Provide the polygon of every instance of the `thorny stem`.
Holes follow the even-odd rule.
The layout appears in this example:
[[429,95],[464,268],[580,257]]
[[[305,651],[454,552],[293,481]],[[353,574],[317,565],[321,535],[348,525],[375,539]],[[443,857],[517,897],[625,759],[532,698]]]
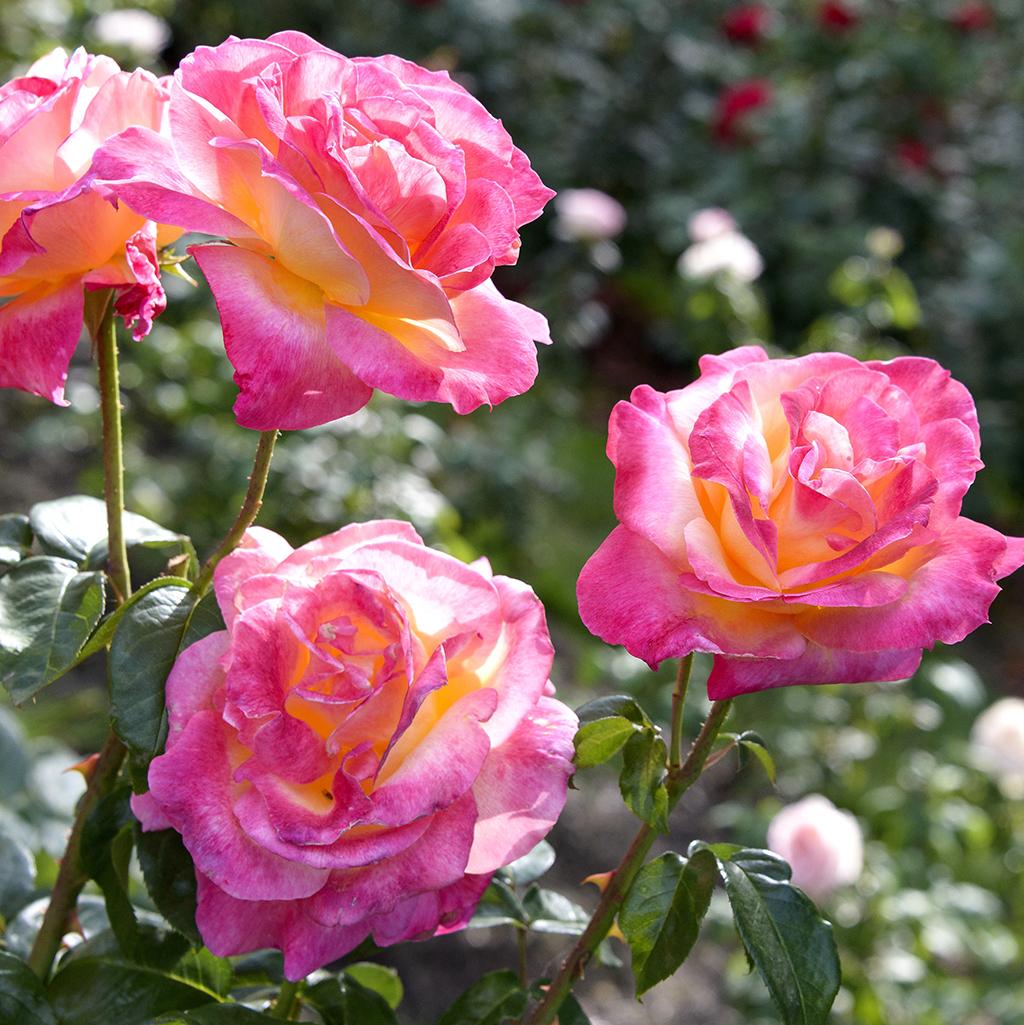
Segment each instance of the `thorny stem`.
[[[524,1025],[550,1025],[576,980],[580,977],[587,962],[607,935],[638,872],[643,865],[657,834],[651,826],[644,824],[639,830],[619,865],[615,870],[586,928],[564,961],[541,1001],[524,1020]],[[715,740],[729,712],[731,701],[713,703],[711,711],[684,762],[677,764],[674,757],[680,746],[682,707],[692,661],[688,658],[683,660],[673,699],[672,742],[667,782],[670,812],[685,792],[700,776]]]
[[252,471],[244,501],[235,521],[226,536],[204,565],[194,586],[195,592],[202,596],[209,588],[217,564],[237,547],[247,529],[255,520],[261,507],[275,444],[278,435],[277,431],[261,432]]
[[[108,551],[108,574],[117,602],[122,604],[132,592],[123,527],[124,500],[123,451],[117,345],[112,296],[108,295],[103,306],[104,311],[94,338],[99,374],[103,441],[104,491],[107,515]],[[79,894],[88,877],[81,865],[81,841],[85,823],[96,804],[116,780],[126,749],[112,729],[108,735],[89,776],[87,788],[79,802],[75,818],[48,907],[28,958],[29,967],[43,980],[48,976]]]
[[693,656],[691,652],[680,660],[674,689],[672,697],[672,712],[670,732],[669,757],[669,766],[670,770],[678,768],[682,761],[681,749],[682,745],[682,737],[683,715],[692,667]]

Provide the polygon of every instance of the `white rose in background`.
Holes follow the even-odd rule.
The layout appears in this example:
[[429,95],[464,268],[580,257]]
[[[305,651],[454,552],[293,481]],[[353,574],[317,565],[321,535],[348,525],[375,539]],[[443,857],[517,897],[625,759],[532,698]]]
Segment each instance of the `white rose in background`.
[[99,42],[107,46],[122,48],[140,56],[157,57],[170,42],[171,32],[166,21],[148,11],[134,8],[107,11],[99,15],[90,25],[91,34]]
[[1020,799],[1024,797],[1024,698],[1008,697],[997,701],[978,716],[972,728],[970,745],[972,758],[975,764],[996,779],[1007,796]]
[[682,277],[694,280],[707,280],[724,274],[742,283],[753,283],[763,272],[763,262],[755,244],[741,232],[732,216],[722,208],[708,208],[693,214],[688,223],[688,232],[693,242],[680,257],[676,268]]
[[787,860],[792,869],[792,881],[818,903],[835,890],[855,882],[863,870],[863,838],[859,824],[853,815],[837,808],[826,798],[820,795],[811,795],[780,810],[770,823],[767,834],[767,847]]
[[589,188],[563,190],[558,194],[553,203],[556,215],[555,234],[565,241],[600,242],[611,240],[621,234],[628,222],[625,208],[617,200],[600,190]]

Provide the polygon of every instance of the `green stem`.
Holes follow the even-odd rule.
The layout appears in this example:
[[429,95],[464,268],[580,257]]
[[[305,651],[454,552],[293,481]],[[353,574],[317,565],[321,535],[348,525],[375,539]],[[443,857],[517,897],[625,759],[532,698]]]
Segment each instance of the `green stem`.
[[526,928],[516,928],[517,949],[518,953],[517,965],[519,978],[522,985],[525,989],[529,984],[527,933]]
[[85,823],[96,804],[111,786],[116,778],[125,754],[125,747],[111,730],[93,767],[87,788],[79,802],[73,826],[46,912],[28,958],[28,964],[38,977],[45,981],[58,952],[71,913],[75,906],[79,894],[89,877],[82,867],[80,857],[82,835]]
[[675,685],[672,696],[672,712],[670,732],[669,757],[669,770],[677,769],[681,764],[682,760],[681,756],[683,716],[687,692],[692,669],[693,656],[691,652],[680,660]]
[[[93,337],[97,360],[101,402],[103,461],[108,540],[108,575],[117,601],[122,604],[132,592],[123,527],[124,500],[123,449],[117,344],[112,294],[92,296],[94,309],[103,311]],[[78,804],[72,828],[46,913],[29,955],[28,964],[39,977],[45,980],[50,971],[78,896],[88,877],[82,868],[80,856],[83,829],[91,811],[116,779],[127,750],[114,732],[110,730],[89,776],[86,790]]]
[[289,1020],[295,1007],[301,982],[292,982],[286,979],[281,986],[277,998],[268,1013],[271,1018],[282,1020]]
[[700,777],[719,733],[731,709],[732,700],[713,702],[708,717],[693,744],[685,762],[677,768],[670,770],[667,781],[670,811],[679,799]]
[[123,603],[131,593],[130,574],[123,528],[124,486],[123,448],[116,327],[113,303],[109,301],[94,340],[98,366],[103,436],[104,493],[106,505],[108,537],[108,567],[109,577],[118,602]]
[[216,567],[220,561],[237,547],[245,532],[255,520],[260,510],[278,431],[261,432],[252,471],[243,504],[231,528],[221,543],[205,563],[193,588],[200,596],[209,589]]
[[[524,1020],[525,1025],[549,1025],[555,1018],[564,1000],[598,946],[606,937],[637,874],[643,865],[658,833],[645,823],[640,829],[619,865],[614,872],[586,928],[564,961],[541,1001]],[[728,713],[731,701],[713,703],[711,712],[683,763],[671,769],[668,778],[670,812],[685,792],[699,777],[719,731]],[[685,686],[677,689],[681,697],[685,692]]]

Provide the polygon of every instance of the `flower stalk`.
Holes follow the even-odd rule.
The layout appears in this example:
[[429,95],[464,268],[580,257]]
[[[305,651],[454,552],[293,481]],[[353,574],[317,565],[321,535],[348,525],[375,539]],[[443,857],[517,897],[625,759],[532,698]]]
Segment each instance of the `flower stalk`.
[[261,433],[245,497],[235,521],[225,537],[203,566],[194,587],[195,591],[201,595],[209,589],[215,569],[219,562],[233,551],[240,542],[245,532],[254,522],[261,508],[278,432],[274,430]]
[[[101,398],[104,480],[108,538],[108,577],[117,602],[122,604],[132,592],[123,525],[124,501],[123,448],[116,327],[111,293],[99,305],[103,312],[93,336],[97,360]],[[115,781],[127,750],[111,728],[88,778],[88,786],[77,807],[75,818],[48,907],[28,958],[28,965],[44,981],[49,974],[79,894],[88,877],[81,864],[81,841],[85,824],[94,807]]]
[[[614,871],[587,926],[565,959],[541,1000],[524,1020],[524,1025],[549,1025],[554,1021],[563,1002],[599,945],[607,936],[636,876],[642,867],[657,835],[656,830],[646,823],[639,830],[619,865]],[[682,714],[693,659],[688,656],[681,661],[674,692],[668,773],[666,779],[670,813],[686,791],[699,779],[715,741],[731,707],[731,701],[713,703],[710,713],[684,761],[680,761]]]

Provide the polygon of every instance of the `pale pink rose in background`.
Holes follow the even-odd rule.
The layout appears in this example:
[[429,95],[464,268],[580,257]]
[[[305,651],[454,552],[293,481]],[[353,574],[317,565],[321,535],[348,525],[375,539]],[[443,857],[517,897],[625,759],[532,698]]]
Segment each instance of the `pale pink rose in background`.
[[693,241],[698,242],[705,241],[716,236],[738,230],[738,225],[730,213],[721,207],[711,207],[699,210],[690,217],[687,223],[688,234]]
[[148,71],[122,72],[112,59],[76,50],[71,56],[59,48],[35,63],[24,76],[0,86],[0,300],[9,299],[0,309],[0,387],[17,387],[62,404],[68,365],[82,330],[84,289],[114,288],[116,308],[139,340],[149,332],[153,318],[164,310],[165,298],[159,279],[157,251],[181,233],[160,229],[129,209],[115,207],[104,190],[95,187],[88,172],[97,146],[130,126],[140,125],[156,132],[161,128],[167,97],[162,85]]
[[198,883],[197,924],[209,949],[224,956],[272,946],[283,951],[287,978],[296,979],[343,955],[371,935],[380,946],[450,931],[465,925],[495,870],[526,853],[548,832],[564,805],[572,763],[576,715],[550,695],[552,649],[541,604],[525,583],[492,574],[484,560],[469,566],[425,546],[407,523],[380,521],[349,526],[295,550],[276,534],[255,527],[217,569],[214,584],[227,627],[182,651],[166,684],[169,730],[166,751],[149,766],[149,793],[133,800],[145,830],[175,828],[195,861]]
[[1008,697],[997,701],[979,715],[972,726],[970,747],[973,762],[994,777],[1009,795],[1018,798],[1024,797],[1024,698]]
[[811,795],[778,811],[768,827],[767,847],[785,859],[792,867],[792,882],[818,903],[839,888],[856,882],[863,870],[863,839],[859,824],[851,813],[837,809],[825,796]]
[[1024,542],[959,515],[963,497],[981,466],[977,414],[969,392],[933,360],[913,357],[863,363],[836,352],[773,360],[758,346],[701,358],[701,378],[684,389],[664,394],[642,384],[611,415],[607,453],[617,468],[614,504],[620,524],[585,565],[577,586],[581,617],[591,632],[652,664],[697,650],[715,654],[707,691],[714,700],[781,685],[895,680],[913,675],[925,646],[956,642],[987,621],[989,605],[1000,590],[995,581],[1024,564]]
[[107,147],[99,167],[126,205],[148,216],[226,239],[233,245],[206,244],[191,250],[211,285],[241,394],[234,409],[240,424],[256,429],[309,427],[348,415],[366,403],[375,387],[404,399],[447,401],[460,413],[527,391],[538,372],[534,341],[550,341],[544,317],[501,296],[490,279],[496,266],[516,263],[520,243],[517,227],[538,217],[552,192],[544,186],[498,120],[445,72],[432,72],[394,56],[348,59],[298,32],[282,32],[266,40],[231,38],[216,48],[202,47],[182,61],[171,85],[170,138],[140,128]]
[[625,209],[617,200],[600,190],[589,188],[563,190],[554,201],[556,216],[555,230],[559,237],[571,241],[596,242],[610,240],[621,234],[626,225],[627,217]]
[[695,280],[706,280],[721,275],[727,275],[741,282],[750,283],[756,280],[763,271],[763,261],[754,243],[741,232],[732,216],[722,208],[708,208],[695,213],[688,222],[688,231],[694,242],[680,256],[676,269],[681,276]]

